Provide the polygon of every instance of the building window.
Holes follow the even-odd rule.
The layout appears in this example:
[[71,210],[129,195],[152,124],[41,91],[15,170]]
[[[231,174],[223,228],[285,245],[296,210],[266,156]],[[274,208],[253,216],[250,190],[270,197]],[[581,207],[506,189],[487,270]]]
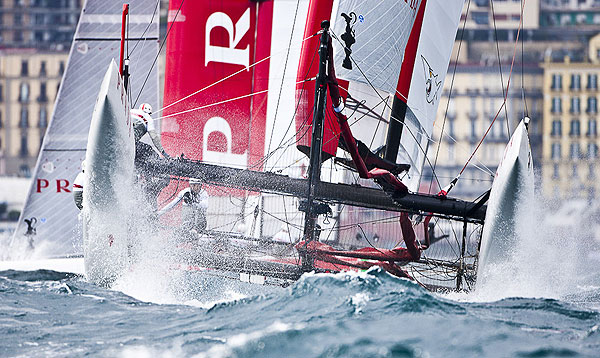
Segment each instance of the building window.
[[489,24],[489,17],[487,12],[473,12],[472,14],[472,18],[475,23],[479,25],[485,25]]
[[471,127],[471,139],[473,139],[477,137],[476,134],[476,120],[473,118],[472,117],[470,121]]
[[59,75],[63,75],[65,68],[65,66],[64,61],[60,61],[59,66]]
[[588,143],[588,159],[594,159],[598,158],[598,145],[594,143]]
[[47,93],[46,88],[47,88],[46,83],[42,82],[41,84],[40,82],[40,94],[38,98],[38,102],[44,103],[48,101]]
[[591,89],[596,90],[597,88],[597,74],[588,74],[588,76],[587,89]]
[[587,113],[597,113],[597,101],[596,97],[588,97],[587,110],[586,108]]
[[0,86],[0,102],[3,102],[3,87],[1,83]]
[[580,144],[578,143],[571,143],[570,145],[570,149],[569,153],[570,159],[575,160],[580,158],[581,156]]
[[46,128],[48,124],[47,117],[47,111],[45,107],[41,107],[39,113],[39,122],[38,124],[40,128]]
[[558,179],[559,177],[559,166],[558,164],[554,164],[553,167],[553,173],[552,178],[554,179]]
[[551,158],[557,160],[561,158],[561,144],[559,143],[553,143],[551,149]]
[[21,63],[21,76],[27,76],[29,75],[28,66],[28,62],[27,60],[23,60]]
[[450,137],[454,138],[454,120],[453,118],[449,118],[448,125],[449,123],[448,133]]
[[570,130],[569,135],[572,136],[580,136],[580,121],[577,119],[572,119],[570,123]]
[[23,103],[27,103],[29,100],[29,84],[24,82],[23,81],[20,85],[19,96],[19,102]]
[[31,170],[29,166],[25,164],[24,164],[19,167],[20,174],[22,177],[26,177],[29,178],[31,175]]
[[588,167],[588,179],[595,179],[595,165],[592,163],[590,163]]
[[28,139],[26,134],[23,134],[21,137],[20,148],[19,153],[21,157],[27,157],[28,155]]
[[[41,61],[40,68],[40,76],[46,76],[47,74],[46,65],[46,61]],[[41,42],[41,39],[40,40]]]
[[570,89],[573,90],[580,90],[581,88],[581,76],[578,74],[572,74],[571,77],[571,85]]
[[559,120],[553,120],[552,125],[551,135],[554,136],[561,136],[562,134],[562,122]]
[[14,14],[14,25],[21,25],[22,23],[22,15],[20,14]]
[[2,113],[0,110],[0,129],[3,128],[2,117]]
[[589,119],[588,122],[588,129],[586,135],[589,136],[596,136],[597,134],[597,121],[594,119]]
[[552,102],[551,112],[554,113],[561,113],[562,111],[562,102],[560,97],[553,97]]
[[28,114],[28,110],[26,107],[22,107],[20,113],[19,128],[27,128],[29,127]]
[[571,100],[571,105],[570,112],[573,113],[580,113],[580,98],[578,97],[572,97]]
[[572,178],[576,178],[580,177],[578,175],[578,168],[577,164],[573,164],[572,167],[572,172],[571,174]]
[[552,80],[551,89],[554,90],[558,90],[562,89],[562,75],[558,74],[553,74],[552,76]]

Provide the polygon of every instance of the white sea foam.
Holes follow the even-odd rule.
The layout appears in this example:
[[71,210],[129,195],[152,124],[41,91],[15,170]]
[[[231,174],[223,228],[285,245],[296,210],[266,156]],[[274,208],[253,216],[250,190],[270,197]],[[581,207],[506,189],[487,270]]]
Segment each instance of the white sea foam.
[[589,273],[599,264],[589,253],[594,245],[585,216],[560,217],[546,202],[538,200],[528,203],[527,207],[521,209],[522,220],[519,224],[517,232],[519,236],[518,244],[511,253],[510,259],[487,270],[486,284],[470,294],[450,293],[444,297],[464,301],[494,301],[508,297],[529,297],[562,298],[580,291],[582,286],[594,285],[594,276]]

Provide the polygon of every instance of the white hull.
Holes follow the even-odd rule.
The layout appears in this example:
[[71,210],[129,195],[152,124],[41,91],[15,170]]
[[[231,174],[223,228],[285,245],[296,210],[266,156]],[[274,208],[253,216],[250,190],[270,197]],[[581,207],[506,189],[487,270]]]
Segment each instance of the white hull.
[[481,242],[477,272],[477,284],[480,288],[493,272],[495,268],[507,263],[514,257],[515,249],[520,246],[518,241],[524,238],[519,233],[523,232],[524,216],[527,206],[534,201],[534,177],[532,157],[528,134],[524,121],[521,122],[514,132],[505,150],[503,159],[498,167],[489,198]]
[[93,114],[88,138],[86,158],[86,181],[84,187],[84,259],[86,275],[90,281],[102,285],[110,285],[128,267],[128,227],[132,210],[129,198],[133,183],[135,146],[127,98],[117,67],[113,59],[103,80]]

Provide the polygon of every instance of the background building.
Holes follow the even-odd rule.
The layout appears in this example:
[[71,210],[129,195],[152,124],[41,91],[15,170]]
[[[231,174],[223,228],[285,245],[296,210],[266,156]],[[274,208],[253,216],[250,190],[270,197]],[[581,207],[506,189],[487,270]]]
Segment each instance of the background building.
[[35,165],[41,142],[52,113],[54,103],[80,13],[83,0],[0,0],[0,176],[9,175],[29,176]]
[[59,53],[41,52],[37,50],[13,49],[0,51],[0,175],[15,175],[28,176],[35,165],[41,142],[45,133],[68,57],[68,53]]
[[1,47],[11,47],[48,49],[60,51],[69,51],[80,13],[82,0],[1,0],[0,5],[0,37]]
[[574,61],[568,56],[561,61],[552,61],[550,57],[543,65],[544,71],[544,102],[543,167],[543,192],[546,197],[555,199],[578,198],[595,199],[600,183],[597,179],[598,147],[598,79],[600,72],[599,50],[600,46],[600,34],[589,41],[589,51],[584,61]]

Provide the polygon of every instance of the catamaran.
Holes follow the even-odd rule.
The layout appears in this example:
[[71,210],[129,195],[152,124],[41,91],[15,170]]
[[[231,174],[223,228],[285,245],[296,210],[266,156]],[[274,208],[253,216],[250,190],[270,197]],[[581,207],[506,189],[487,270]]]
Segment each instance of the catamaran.
[[[170,1],[164,99],[161,115],[163,145],[171,157],[151,164],[157,175],[170,175],[172,184],[163,191],[160,202],[177,193],[183,178],[202,179],[210,195],[207,231],[198,232],[195,241],[176,247],[185,265],[221,276],[259,284],[286,285],[306,272],[335,272],[381,267],[393,275],[413,279],[429,289],[472,289],[477,276],[486,277],[490,266],[505,260],[519,214],[519,206],[532,190],[532,164],[525,120],[518,126],[508,146],[491,189],[473,202],[448,196],[460,175],[445,186],[436,179],[439,193],[419,192],[433,130],[433,126],[464,1],[421,0],[368,2],[320,0],[291,2],[238,0],[194,2]],[[90,171],[107,175],[90,175],[85,190],[88,221],[113,222],[115,226],[84,225],[86,270],[92,281],[108,285],[127,269],[131,238],[124,223],[127,202],[119,209],[107,208],[100,198],[131,183],[118,177],[131,174],[131,125],[128,114],[127,90],[123,95],[127,76],[114,63],[109,66],[95,107],[86,156],[92,164]],[[111,121],[111,134],[95,135],[106,120]],[[110,154],[97,154],[110,147]]]

